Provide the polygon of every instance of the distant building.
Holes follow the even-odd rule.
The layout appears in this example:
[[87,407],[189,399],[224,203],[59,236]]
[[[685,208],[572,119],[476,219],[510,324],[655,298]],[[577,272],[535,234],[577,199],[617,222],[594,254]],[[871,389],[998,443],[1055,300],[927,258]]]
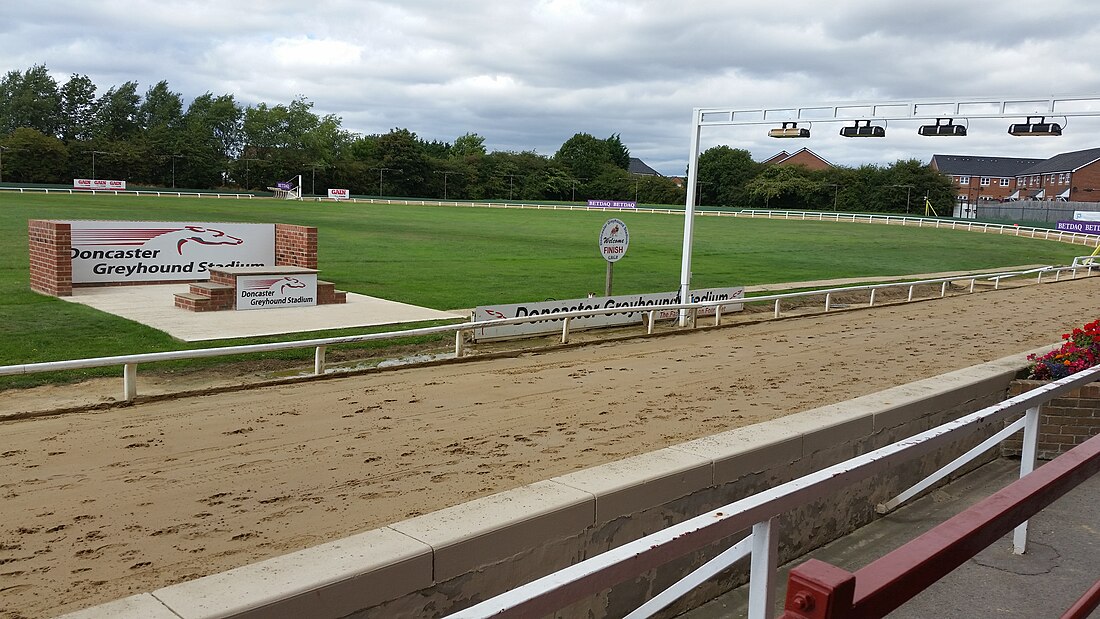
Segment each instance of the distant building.
[[802,166],[811,170],[822,170],[832,168],[832,164],[809,149],[803,148],[792,154],[782,151],[762,162],[765,165],[788,166]]
[[1058,200],[1085,202],[1100,202],[1100,148],[1058,154],[1048,159],[1042,159],[936,154],[929,165],[954,180],[958,201],[972,204],[981,201]]
[[649,166],[638,158],[630,157],[627,170],[631,174],[649,176],[662,176],[661,174]]

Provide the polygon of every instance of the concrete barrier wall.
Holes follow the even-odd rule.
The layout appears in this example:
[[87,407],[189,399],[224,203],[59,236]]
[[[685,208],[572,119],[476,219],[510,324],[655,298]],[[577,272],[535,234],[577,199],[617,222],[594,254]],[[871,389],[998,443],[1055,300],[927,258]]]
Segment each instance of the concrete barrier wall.
[[[861,397],[546,480],[287,555],[66,615],[67,619],[162,617],[178,619],[318,617],[345,618],[439,617],[657,530],[787,481],[891,443],[1004,400],[1011,381],[1026,364],[1024,353]],[[999,429],[991,425],[952,446],[886,474],[849,487],[846,491],[781,517],[780,561],[791,559],[864,525],[874,518],[873,506],[908,487]],[[740,539],[739,534],[563,610],[558,616],[619,617]],[[745,581],[744,565],[727,570],[670,609],[670,615],[693,606]],[[973,467],[997,456],[996,448]]]

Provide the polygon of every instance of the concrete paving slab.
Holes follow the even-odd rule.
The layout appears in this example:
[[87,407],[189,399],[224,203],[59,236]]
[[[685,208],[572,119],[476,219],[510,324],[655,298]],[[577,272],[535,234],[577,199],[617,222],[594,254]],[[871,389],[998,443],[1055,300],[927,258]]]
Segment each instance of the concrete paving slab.
[[77,288],[71,297],[60,297],[67,301],[83,304],[157,329],[186,342],[224,339],[417,322],[469,318],[463,314],[436,310],[348,292],[346,304],[236,311],[193,312],[174,307],[174,294],[188,292],[189,284],[164,284],[159,285]]

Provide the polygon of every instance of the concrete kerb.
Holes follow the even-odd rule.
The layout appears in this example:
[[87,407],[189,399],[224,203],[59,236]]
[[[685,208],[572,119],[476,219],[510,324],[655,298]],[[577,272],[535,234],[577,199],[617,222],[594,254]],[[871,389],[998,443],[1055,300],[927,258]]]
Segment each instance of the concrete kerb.
[[658,520],[681,520],[695,515],[676,510],[730,499],[730,493],[740,493],[739,479],[749,488],[777,475],[834,460],[895,434],[911,435],[940,420],[947,408],[956,416],[1004,398],[1010,382],[1026,364],[1024,353],[770,421],[718,434],[507,491],[326,544],[71,614],[65,619],[132,618],[152,616],[146,608],[170,609],[169,617],[188,619],[300,616],[304,608],[314,617],[374,617],[397,611],[428,616],[446,614],[628,540],[623,522]]

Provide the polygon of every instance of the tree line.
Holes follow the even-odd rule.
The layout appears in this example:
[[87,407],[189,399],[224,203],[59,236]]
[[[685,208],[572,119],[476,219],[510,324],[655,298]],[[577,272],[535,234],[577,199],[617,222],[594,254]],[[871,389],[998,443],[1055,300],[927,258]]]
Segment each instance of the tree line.
[[[86,75],[74,74],[60,84],[42,64],[7,72],[0,82],[0,180],[11,183],[69,184],[75,178],[125,180],[132,186],[260,191],[301,174],[304,194],[324,194],[328,188],[347,188],[352,194],[432,198],[582,201],[591,198],[682,205],[685,197],[680,179],[629,174],[630,151],[617,133],[603,139],[581,132],[567,139],[553,156],[528,151],[487,151],[483,136],[469,131],[450,142],[422,139],[409,129],[395,128],[384,134],[359,135],[343,128],[340,116],[315,114],[312,103],[302,95],[288,103],[243,105],[231,94],[204,93],[187,102],[163,80],[141,92],[135,80],[101,90]],[[851,210],[903,210],[894,186],[911,184],[916,195],[941,192],[950,183],[918,162],[901,162],[889,167],[834,168],[824,172],[760,165],[746,151],[723,146],[702,153],[699,162],[699,197],[702,204],[731,207],[812,208]],[[882,200],[887,208],[869,207],[867,199]]]

